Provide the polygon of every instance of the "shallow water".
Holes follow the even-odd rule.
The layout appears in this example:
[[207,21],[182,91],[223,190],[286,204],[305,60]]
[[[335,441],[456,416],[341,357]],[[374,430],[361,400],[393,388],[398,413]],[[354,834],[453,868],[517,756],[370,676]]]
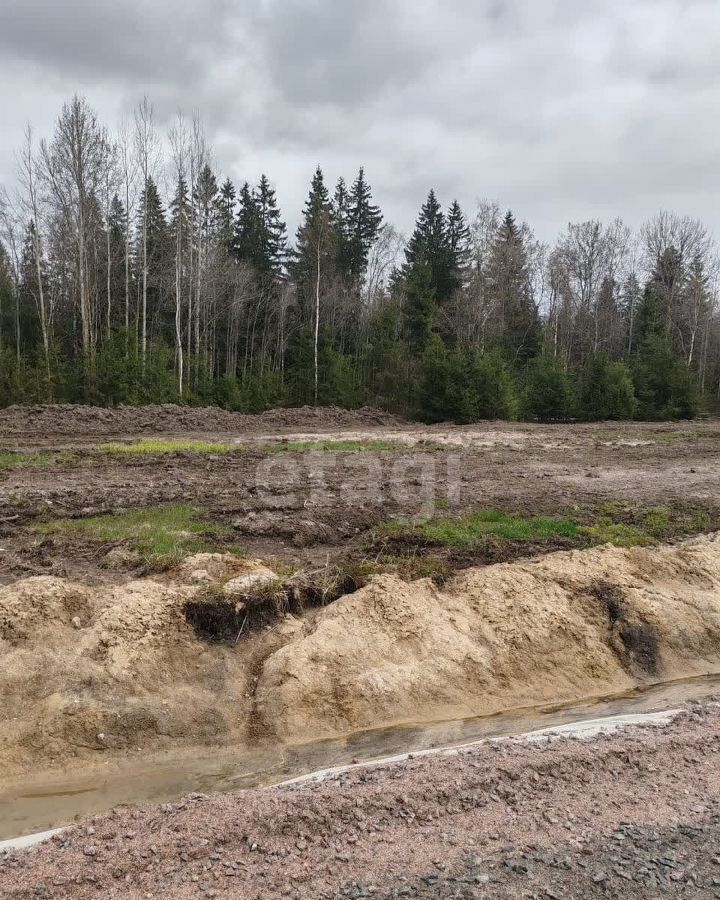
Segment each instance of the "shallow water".
[[720,674],[662,684],[622,694],[579,703],[511,710],[494,716],[428,724],[408,725],[356,733],[345,738],[292,747],[266,748],[240,752],[224,750],[211,753],[166,755],[148,760],[137,759],[64,773],[40,773],[6,781],[0,788],[0,840],[49,829],[108,810],[114,806],[175,801],[189,792],[229,791],[275,784],[320,770],[436,748],[457,746],[488,738],[513,735],[594,718],[635,713],[657,712],[720,694]]

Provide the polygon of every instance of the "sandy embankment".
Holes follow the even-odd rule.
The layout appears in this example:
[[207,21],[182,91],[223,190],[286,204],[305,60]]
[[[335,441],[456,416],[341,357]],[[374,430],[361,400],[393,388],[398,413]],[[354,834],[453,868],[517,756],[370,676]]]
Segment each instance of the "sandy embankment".
[[73,765],[73,760],[100,761],[111,755],[196,746],[254,746],[267,742],[298,743],[391,724],[489,714],[505,708],[571,700],[628,689],[637,684],[720,671],[720,536],[708,536],[673,546],[637,549],[603,548],[554,554],[536,560],[469,570],[439,589],[426,580],[409,584],[389,575],[321,610],[279,620],[273,627],[227,644],[210,644],[197,636],[182,612],[187,601],[212,585],[259,570],[259,562],[212,555],[196,558],[162,579],[144,579],[113,587],[91,587],[47,577],[25,579],[0,589],[0,758],[6,775],[31,770],[39,764]]

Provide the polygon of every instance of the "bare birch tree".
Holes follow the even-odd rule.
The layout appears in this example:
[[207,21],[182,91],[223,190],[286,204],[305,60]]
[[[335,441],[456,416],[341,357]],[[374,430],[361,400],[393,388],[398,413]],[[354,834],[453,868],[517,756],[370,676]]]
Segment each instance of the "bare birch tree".
[[124,323],[126,335],[126,356],[129,349],[127,343],[129,337],[130,315],[131,261],[131,248],[132,232],[131,223],[136,201],[137,185],[136,181],[137,171],[137,158],[133,151],[128,123],[124,120],[118,125],[118,145],[119,163],[124,195],[125,226],[124,231]]
[[25,131],[23,147],[19,155],[19,180],[22,192],[21,201],[27,218],[31,223],[30,233],[33,247],[37,284],[37,292],[36,299],[42,339],[45,363],[48,379],[50,378],[50,322],[51,316],[47,306],[43,273],[43,224],[41,220],[39,191],[38,186],[37,160],[35,156],[31,126],[28,124]]
[[89,242],[92,216],[102,183],[108,144],[106,132],[99,124],[95,113],[83,98],[76,95],[69,103],[65,104],[56,125],[54,138],[50,144],[41,142],[42,174],[47,190],[74,236],[76,244],[76,262],[83,354],[92,367],[95,348],[96,297],[92,296],[90,276]]
[[148,264],[148,211],[147,196],[148,180],[154,173],[157,160],[157,138],[154,125],[153,108],[145,96],[135,111],[135,146],[139,169],[142,179],[143,213],[141,229],[142,275],[141,325],[141,361],[143,372],[145,368],[147,352],[147,314]]
[[[185,234],[185,220],[184,211],[181,207],[176,213],[174,244],[175,265],[174,269],[175,285],[175,336],[179,395],[183,396],[184,374],[184,352],[182,336],[182,317],[184,273],[186,264],[185,257],[186,242],[190,236]],[[175,181],[178,192],[178,203],[182,203],[180,192],[187,179],[187,163],[189,154],[187,129],[182,114],[178,113],[176,122],[169,132],[169,139],[172,153]]]

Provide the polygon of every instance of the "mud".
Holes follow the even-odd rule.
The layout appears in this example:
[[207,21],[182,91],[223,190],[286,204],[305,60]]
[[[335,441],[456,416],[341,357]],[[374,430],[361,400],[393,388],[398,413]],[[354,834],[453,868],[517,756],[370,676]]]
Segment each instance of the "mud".
[[58,405],[13,406],[0,410],[0,435],[43,439],[50,433],[55,436],[81,436],[104,437],[128,434],[201,432],[212,431],[257,431],[271,429],[366,426],[384,426],[401,424],[403,420],[380,410],[369,408],[347,410],[334,407],[316,408],[275,409],[254,416],[226,411],[217,407],[183,407],[171,404],[137,407],[104,408],[80,405],[56,404]]
[[[51,458],[31,467],[0,470],[0,582],[43,574],[114,582],[103,559],[109,550],[68,536],[39,537],[31,526],[53,518],[78,517],[168,503],[188,502],[208,511],[212,519],[234,529],[226,541],[252,554],[305,568],[348,559],[358,562],[388,556],[438,558],[444,571],[569,548],[573,542],[558,540],[491,544],[463,550],[394,543],[372,531],[390,518],[411,521],[441,509],[451,516],[486,505],[524,514],[570,514],[592,522],[607,501],[618,503],[629,522],[646,507],[665,506],[689,523],[702,520],[701,530],[720,529],[720,423],[714,421],[677,425],[613,425],[542,426],[490,423],[470,428],[386,424],[361,427],[329,426],[329,421],[362,415],[375,420],[377,412],[287,410],[238,419],[220,410],[127,410],[17,408],[0,412],[0,449],[43,449]],[[247,449],[224,455],[184,453],[123,457],[93,451],[93,445],[111,436],[128,440],[139,434],[238,442]],[[289,439],[390,440],[398,449],[358,453],[267,453],[265,446],[283,436]],[[304,431],[292,432],[270,421],[295,422],[304,415]],[[141,565],[113,565],[115,572],[144,574]]]
[[347,772],[318,783],[223,795],[191,794],[178,803],[112,812],[54,837],[49,843],[29,852],[13,851],[0,855],[0,894],[10,899],[120,897],[132,900],[158,897],[310,898],[324,900],[343,897],[420,898],[550,898],[658,897],[711,898],[718,896],[720,869],[717,853],[720,825],[719,715],[716,708],[697,706],[669,725],[636,728],[589,741],[565,739],[531,744],[510,742],[481,745],[452,756],[433,756]]
[[660,684],[586,702],[508,710],[496,715],[451,721],[408,725],[357,732],[342,738],[292,746],[275,745],[241,750],[166,751],[77,769],[41,771],[4,779],[0,792],[0,849],[4,840],[43,832],[103,813],[118,805],[172,802],[191,792],[224,792],[307,779],[318,780],[365,763],[379,764],[406,757],[438,752],[482,741],[523,734],[526,740],[544,740],[548,731],[592,737],[629,725],[648,721],[669,721],[686,705],[704,703],[720,696],[720,676],[707,676]]

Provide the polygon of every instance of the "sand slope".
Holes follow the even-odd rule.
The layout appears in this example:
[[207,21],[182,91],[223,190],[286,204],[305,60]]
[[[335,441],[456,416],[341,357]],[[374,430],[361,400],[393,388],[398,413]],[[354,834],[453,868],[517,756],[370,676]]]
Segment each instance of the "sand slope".
[[406,583],[393,576],[379,576],[363,589],[305,617],[281,619],[271,628],[226,644],[207,644],[187,622],[182,609],[212,580],[217,584],[262,570],[260,561],[214,555],[195,558],[168,576],[106,587],[90,587],[47,576],[25,579],[0,589],[0,761],[8,774],[70,759],[99,761],[112,754],[199,745],[249,745],[266,741],[303,742],[396,723],[490,714],[506,708],[572,700],[626,689],[640,683],[720,671],[720,535],[664,547],[622,550],[610,547],[554,554],[536,560],[469,570],[439,589],[428,580]]
[[311,634],[280,649],[266,662],[257,692],[258,709],[267,727],[284,740],[299,741],[398,722],[490,714],[508,707],[566,700],[627,689],[639,683],[717,671],[720,664],[720,539],[713,535],[672,547],[620,549],[610,547],[553,554],[537,560],[469,570],[440,590],[427,580],[407,584],[392,576],[377,577],[372,584],[326,609]]

